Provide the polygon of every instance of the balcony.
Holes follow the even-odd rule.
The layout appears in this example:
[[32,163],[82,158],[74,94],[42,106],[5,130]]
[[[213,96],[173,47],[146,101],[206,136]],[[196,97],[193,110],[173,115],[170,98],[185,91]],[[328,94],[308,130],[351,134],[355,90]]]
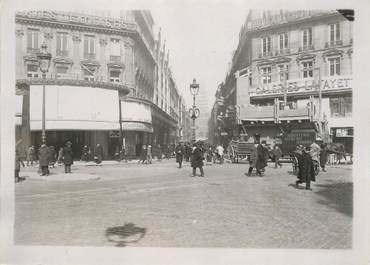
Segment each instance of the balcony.
[[298,52],[303,52],[310,51],[314,50],[314,45],[312,44],[310,45],[306,45],[299,48]]
[[273,56],[273,52],[270,51],[268,52],[259,53],[259,56],[257,57],[261,58],[272,57]]
[[287,49],[281,49],[276,51],[275,54],[276,56],[283,55],[287,55],[291,53],[290,48],[285,48]]
[[85,53],[84,56],[85,59],[90,60],[95,60],[96,56],[96,54],[94,53]]
[[121,56],[111,55],[110,56],[110,61],[115,62],[121,62]]
[[69,51],[67,50],[57,50],[56,53],[57,56],[66,57],[68,57],[69,53]]
[[28,46],[27,51],[27,53],[35,54],[40,52],[40,49],[38,48],[29,48]]
[[343,45],[343,41],[341,40],[337,40],[335,41],[326,42],[325,44],[325,48],[328,48],[341,46]]

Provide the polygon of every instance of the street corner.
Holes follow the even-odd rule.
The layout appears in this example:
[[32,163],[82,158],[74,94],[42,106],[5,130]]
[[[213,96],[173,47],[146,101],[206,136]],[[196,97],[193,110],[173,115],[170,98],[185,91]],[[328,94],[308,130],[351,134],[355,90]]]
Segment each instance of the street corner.
[[63,173],[52,173],[47,176],[43,176],[38,174],[38,173],[33,172],[29,172],[29,173],[22,177],[26,179],[32,180],[51,181],[75,181],[96,180],[100,180],[101,178],[100,176],[92,173],[67,173],[69,174]]

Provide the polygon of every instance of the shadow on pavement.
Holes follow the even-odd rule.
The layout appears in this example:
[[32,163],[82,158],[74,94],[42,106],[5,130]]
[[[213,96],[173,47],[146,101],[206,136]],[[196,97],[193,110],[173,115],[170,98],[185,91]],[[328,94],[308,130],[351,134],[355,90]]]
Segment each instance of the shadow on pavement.
[[314,186],[322,188],[315,193],[324,199],[317,201],[322,204],[323,204],[351,217],[353,216],[353,183],[347,182],[342,183],[338,183],[318,184]]
[[132,223],[126,223],[125,225],[121,226],[111,227],[106,229],[105,235],[109,242],[114,242],[116,245],[116,247],[124,247],[128,244],[132,243],[136,243],[142,239],[145,235],[147,230],[146,228],[139,227]]

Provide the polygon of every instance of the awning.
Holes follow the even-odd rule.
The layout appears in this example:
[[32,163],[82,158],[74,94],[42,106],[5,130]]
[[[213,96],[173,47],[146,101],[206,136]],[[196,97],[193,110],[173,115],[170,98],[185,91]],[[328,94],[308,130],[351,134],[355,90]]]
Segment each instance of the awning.
[[138,122],[122,122],[122,127],[124,131],[139,131],[153,133],[153,128],[151,124]]
[[[119,128],[119,118],[118,91],[93,87],[67,86],[58,86],[48,85],[46,88],[45,106],[46,124],[46,130],[115,130]],[[30,116],[31,130],[41,130],[42,126],[42,86],[30,86]]]

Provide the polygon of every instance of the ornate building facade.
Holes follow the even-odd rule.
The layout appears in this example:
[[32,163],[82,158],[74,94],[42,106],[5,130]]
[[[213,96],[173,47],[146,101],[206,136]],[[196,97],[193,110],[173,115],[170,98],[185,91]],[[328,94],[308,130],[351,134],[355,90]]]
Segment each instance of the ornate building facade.
[[[172,141],[177,141],[180,126],[179,121],[180,101],[174,80],[168,89],[167,108],[163,108],[156,100],[158,87],[157,72],[161,63],[157,58],[158,45],[153,33],[154,21],[149,11],[119,11],[116,15],[109,12],[78,13],[43,11],[35,11],[17,12],[16,17],[16,68],[17,92],[20,103],[16,133],[18,140],[22,139],[19,149],[25,150],[30,144],[39,146],[41,141],[41,127],[42,85],[46,83],[46,122],[47,144],[58,148],[64,145],[66,141],[71,141],[76,158],[80,156],[83,145],[93,147],[98,143],[103,145],[105,158],[113,157],[119,145],[119,121],[121,117],[125,147],[129,156],[138,156],[143,144],[168,144]],[[47,45],[48,49],[52,56],[51,65],[44,81],[41,76],[36,55],[44,41]],[[166,67],[166,79],[171,80],[169,72]],[[119,114],[119,101],[122,107]],[[165,64],[168,66],[168,55]],[[168,135],[173,135],[172,140]]]
[[279,132],[278,126],[269,126],[268,122],[273,121],[273,107],[278,99],[278,109],[287,114],[290,110],[294,118],[287,118],[285,122],[300,121],[308,119],[305,110],[311,101],[314,107],[313,115],[330,130],[333,142],[341,142],[345,144],[347,150],[352,151],[353,137],[352,106],[352,63],[353,23],[349,21],[337,11],[251,11],[248,16],[240,32],[239,39],[239,44],[233,57],[231,71],[224,83],[220,93],[224,100],[226,107],[233,109],[236,117],[233,128],[239,128],[230,134],[237,135],[241,130],[241,125],[248,126],[250,135],[256,131],[262,132],[262,138],[271,142]]

